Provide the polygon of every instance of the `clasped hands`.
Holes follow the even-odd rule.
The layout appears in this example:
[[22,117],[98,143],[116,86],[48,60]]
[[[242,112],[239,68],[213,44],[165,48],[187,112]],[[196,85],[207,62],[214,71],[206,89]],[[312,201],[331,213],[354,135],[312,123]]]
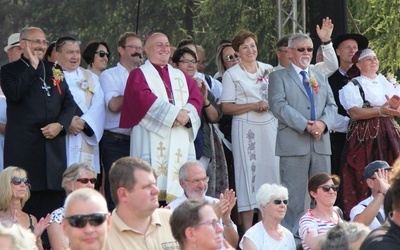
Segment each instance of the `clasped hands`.
[[253,111],[261,113],[262,112],[267,111],[269,110],[269,106],[268,102],[264,101],[260,101],[258,102],[253,104]]
[[180,126],[184,126],[188,123],[190,119],[189,115],[190,111],[185,109],[181,109],[178,114],[173,124],[173,127]]
[[85,120],[81,119],[80,117],[75,115],[72,120],[69,129],[69,133],[75,135],[75,136],[83,130],[85,126]]
[[314,121],[310,120],[307,122],[307,126],[306,128],[307,132],[311,134],[315,139],[317,141],[318,141],[322,138],[321,137],[325,130],[326,126],[324,122],[318,120]]

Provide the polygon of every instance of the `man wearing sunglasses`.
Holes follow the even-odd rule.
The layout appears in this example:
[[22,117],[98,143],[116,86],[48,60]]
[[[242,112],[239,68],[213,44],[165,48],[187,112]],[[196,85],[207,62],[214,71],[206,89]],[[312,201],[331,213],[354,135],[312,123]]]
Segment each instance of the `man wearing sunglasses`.
[[100,76],[100,83],[103,90],[106,107],[104,130],[103,136],[101,142],[101,160],[104,167],[104,174],[105,178],[104,189],[105,195],[108,205],[109,211],[111,211],[116,207],[112,200],[110,192],[110,186],[108,174],[113,162],[122,157],[129,156],[130,150],[130,137],[131,129],[119,128],[122,104],[126,83],[130,72],[142,64],[143,50],[141,38],[135,32],[125,32],[120,37],[118,41],[118,47],[119,61],[116,66],[102,72]]
[[103,196],[95,190],[90,188],[82,188],[71,193],[67,198],[65,202],[65,217],[63,218],[62,225],[63,230],[69,241],[70,245],[70,250],[101,250],[103,247],[108,233],[110,222],[110,216],[107,208],[107,204]]
[[[331,19],[327,18],[323,18],[321,27],[317,24],[316,31],[318,36],[322,43],[320,47],[323,59],[323,62],[318,62],[314,65],[311,64],[310,67],[313,71],[316,71],[328,76],[332,75],[338,68],[338,60],[336,56],[335,51],[333,47],[331,37],[333,30],[334,26]],[[285,35],[277,42],[277,46],[276,53],[278,60],[278,65],[274,69],[276,70],[285,68],[289,66],[291,62],[291,53],[289,53],[288,41],[291,35]]]
[[330,173],[330,154],[331,154],[329,133],[327,133],[332,126],[337,112],[337,107],[326,76],[310,68],[310,63],[312,58],[313,46],[311,38],[305,34],[298,33],[290,37],[288,45],[292,63],[287,68],[272,72],[270,76],[269,93],[270,109],[278,120],[278,131],[276,141],[276,155],[280,157],[280,169],[282,185],[288,188],[291,199],[286,216],[281,223],[296,235],[299,220],[304,211],[308,197],[305,188],[310,177],[321,172]]
[[71,120],[71,125],[67,132],[67,164],[69,166],[75,163],[86,162],[100,174],[99,142],[103,134],[105,117],[105,112],[104,95],[98,80],[92,76],[90,71],[80,67],[81,57],[80,42],[74,38],[70,37],[61,37],[56,42],[57,63],[63,68],[63,73],[71,91],[76,107],[76,111],[74,116]]
[[205,201],[213,205],[217,215],[224,228],[223,234],[225,239],[233,246],[237,246],[239,238],[236,225],[231,221],[231,212],[236,203],[235,191],[226,189],[225,193],[220,195],[220,200],[206,195],[208,188],[208,183],[209,179],[204,168],[199,161],[189,161],[182,165],[182,166],[179,170],[179,182],[184,191],[184,194],[167,205],[172,211],[187,200]]
[[155,174],[151,166],[142,159],[130,157],[125,157],[116,161],[109,172],[112,197],[116,205],[116,209],[112,212],[112,220],[105,250],[134,249],[146,250],[161,249],[178,249],[178,244],[172,235],[169,219],[172,213],[170,209],[159,208],[158,196],[161,191],[157,188]]
[[390,186],[388,182],[389,182],[389,175],[392,168],[389,165],[386,161],[377,160],[377,161],[372,162],[365,167],[364,174],[364,179],[370,189],[371,193],[370,197],[362,201],[357,205],[351,209],[350,216],[351,221],[362,223],[367,226],[369,226],[371,230],[378,228],[385,221],[386,217],[384,211],[383,205],[385,196]]

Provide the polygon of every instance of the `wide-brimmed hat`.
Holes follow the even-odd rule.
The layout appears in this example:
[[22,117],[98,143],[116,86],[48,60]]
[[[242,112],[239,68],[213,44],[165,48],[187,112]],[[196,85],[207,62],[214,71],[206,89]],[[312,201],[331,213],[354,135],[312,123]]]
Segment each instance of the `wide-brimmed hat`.
[[365,167],[364,174],[363,173],[364,180],[365,180],[372,177],[375,172],[380,169],[384,169],[387,170],[392,169],[389,164],[385,161],[379,160],[377,160],[372,162]]
[[15,33],[11,35],[10,35],[8,39],[8,42],[6,47],[4,47],[4,51],[6,52],[11,48],[16,46],[20,46],[20,41],[19,43],[20,37],[20,33]]
[[358,45],[358,48],[359,50],[367,48],[369,43],[368,39],[364,36],[360,34],[350,33],[348,34],[339,35],[334,41],[333,45],[335,49],[339,46],[339,44],[346,40],[347,40],[351,39],[356,41]]

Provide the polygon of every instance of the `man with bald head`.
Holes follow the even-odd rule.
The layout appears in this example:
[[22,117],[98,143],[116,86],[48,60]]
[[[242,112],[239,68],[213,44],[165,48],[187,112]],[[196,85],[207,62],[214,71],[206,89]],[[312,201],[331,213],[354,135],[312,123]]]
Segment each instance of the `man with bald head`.
[[23,53],[20,59],[14,62],[4,65],[1,70],[1,76],[2,88],[7,100],[7,127],[5,136],[4,155],[4,166],[18,166],[28,171],[31,184],[31,197],[23,208],[27,213],[32,214],[38,218],[45,217],[48,212],[62,206],[65,195],[61,186],[62,174],[67,167],[66,160],[65,133],[69,128],[75,109],[72,96],[60,67],[42,60],[48,45],[45,34],[39,27],[29,27],[22,30],[20,34],[20,43]]
[[105,242],[110,225],[111,219],[105,199],[98,191],[90,188],[81,188],[71,193],[67,198],[64,205],[65,211],[65,216],[62,222],[62,227],[65,234],[69,241],[69,250],[102,250]]
[[202,96],[195,82],[186,74],[168,64],[170,53],[170,44],[166,35],[162,33],[152,33],[145,42],[144,49],[148,59],[140,68],[135,69],[130,73],[125,90],[121,114],[120,127],[125,128],[132,128],[130,151],[130,156],[139,157],[150,163],[158,177],[157,185],[160,190],[160,201],[169,201],[181,196],[183,192],[177,179],[179,167],[186,161],[195,159],[194,140],[200,125],[199,115],[202,107]]

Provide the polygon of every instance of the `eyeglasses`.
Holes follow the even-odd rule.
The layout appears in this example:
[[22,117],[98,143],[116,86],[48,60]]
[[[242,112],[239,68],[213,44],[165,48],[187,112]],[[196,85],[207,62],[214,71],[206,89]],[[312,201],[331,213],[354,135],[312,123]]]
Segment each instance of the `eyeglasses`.
[[236,54],[232,54],[234,55],[230,54],[226,56],[226,60],[229,62],[230,62],[236,59],[236,60],[240,57]]
[[15,185],[19,185],[23,182],[26,184],[24,185],[29,185],[29,179],[26,177],[22,178],[18,177],[13,177],[11,180],[11,182]]
[[143,50],[143,47],[139,46],[129,45],[125,45],[121,47],[125,48],[129,48],[137,50]]
[[285,205],[289,204],[288,203],[288,200],[287,199],[283,200],[275,199],[277,200],[273,200],[273,202],[275,205],[279,205],[283,203]]
[[102,58],[106,56],[109,58],[109,57],[111,53],[108,53],[102,50],[94,52],[97,54]]
[[34,44],[39,45],[47,46],[49,45],[49,41],[47,40],[42,40],[36,39],[38,40],[32,40],[24,38],[21,39],[27,41],[28,41]]
[[213,229],[218,229],[216,228],[221,227],[221,225],[219,221],[220,220],[214,219],[212,220],[211,220],[203,222],[197,224],[196,227],[198,227],[202,225],[212,225]]
[[72,227],[81,228],[85,227],[87,225],[88,221],[90,225],[95,227],[100,225],[104,223],[107,217],[108,213],[92,213],[94,214],[80,215],[74,215],[66,217],[65,218]]
[[194,60],[183,59],[183,60],[178,61],[181,63],[187,64],[191,64],[189,63],[196,65],[198,64],[198,61]]
[[208,176],[202,179],[188,180],[185,181],[192,183],[192,184],[196,184],[196,185],[200,183],[200,182],[207,183],[209,182],[209,178]]
[[330,185],[332,186],[328,185],[324,185],[319,187],[320,189],[321,187],[324,192],[329,192],[331,188],[334,192],[337,192],[339,190],[339,186],[337,185]]
[[305,52],[303,51],[307,50],[307,52],[313,52],[314,48],[297,48],[295,49],[299,52]]
[[75,181],[77,181],[83,184],[87,184],[89,181],[91,184],[95,184],[97,181],[97,179],[95,178],[89,178],[91,179],[87,178],[80,178]]

